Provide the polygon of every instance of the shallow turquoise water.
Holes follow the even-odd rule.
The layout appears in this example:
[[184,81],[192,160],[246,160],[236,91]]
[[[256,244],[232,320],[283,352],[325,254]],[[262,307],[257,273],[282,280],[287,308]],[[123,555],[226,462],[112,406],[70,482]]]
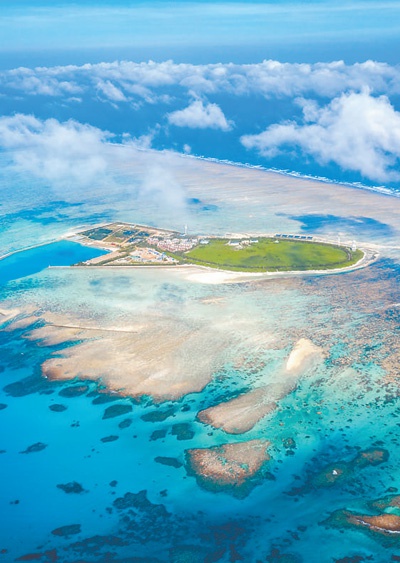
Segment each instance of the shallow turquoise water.
[[[143,561],[195,561],[194,548],[199,561],[233,561],[277,561],[291,553],[293,561],[312,562],[335,561],[346,556],[370,557],[383,563],[400,550],[386,547],[360,531],[341,532],[321,525],[333,510],[344,507],[365,513],[367,500],[383,497],[390,486],[400,488],[398,433],[399,411],[395,396],[387,398],[381,383],[383,369],[367,355],[374,333],[368,343],[354,330],[379,315],[382,332],[388,336],[398,322],[375,310],[372,314],[360,306],[360,296],[338,298],[348,285],[361,288],[367,274],[360,272],[332,279],[313,278],[287,283],[262,283],[210,287],[186,282],[171,272],[164,279],[145,272],[130,271],[122,274],[74,269],[46,269],[40,273],[10,282],[1,291],[9,304],[30,303],[61,313],[84,306],[101,320],[115,321],[141,315],[155,307],[172,314],[178,305],[181,314],[201,315],[200,299],[214,297],[225,298],[229,312],[211,307],[206,316],[235,314],[238,319],[257,315],[264,328],[275,331],[278,341],[288,342],[302,334],[329,345],[330,354],[319,371],[302,380],[296,390],[280,401],[278,409],[243,436],[231,436],[197,422],[197,411],[273,379],[291,346],[273,347],[258,353],[268,362],[256,375],[228,364],[202,392],[155,407],[149,398],[137,403],[124,398],[112,403],[92,404],[98,396],[95,383],[89,383],[81,396],[65,397],[62,393],[72,383],[52,383],[40,378],[40,365],[57,347],[44,348],[22,337],[22,331],[1,332],[1,403],[8,405],[0,411],[2,475],[1,500],[3,524],[0,534],[0,549],[5,549],[5,562],[28,553],[42,553],[40,561],[47,561],[49,550],[57,549],[57,561],[108,561],[106,553],[113,553],[111,560],[128,562],[130,557],[141,557]],[[212,493],[201,489],[183,467],[171,467],[155,462],[156,457],[172,457],[184,464],[186,449],[263,437],[272,442],[266,476],[245,499],[240,500],[224,493]],[[360,470],[349,481],[330,488],[307,488],[307,480],[331,462],[348,461],[375,443],[390,451],[388,463]],[[136,494],[145,489],[150,504],[142,501],[139,508],[120,509],[112,503],[129,492]],[[396,287],[399,269],[390,263],[382,263],[373,268],[374,280],[393,280],[392,288]],[[119,417],[102,419],[105,409],[113,404],[132,405],[132,412]],[[145,413],[172,408],[173,415],[161,422],[148,422],[141,418]],[[191,439],[178,440],[172,425],[186,422],[194,435]],[[80,525],[79,532],[65,537],[58,537],[50,532],[71,524]],[[56,485],[78,482],[85,491],[78,494],[66,493]],[[193,546],[187,558],[177,559],[177,546]],[[31,378],[20,393],[8,385]],[[21,453],[36,443],[47,445],[40,451]],[[55,404],[67,407],[60,413],[49,409]],[[351,371],[338,360],[350,357]],[[284,444],[291,437],[296,446],[289,450]],[[96,306],[96,297],[104,306],[101,314]],[[359,356],[362,345],[367,356],[361,362]],[[164,431],[165,436],[154,438],[154,431]],[[113,441],[101,441],[110,436],[119,437]],[[395,289],[386,299],[396,299]],[[293,495],[293,489],[301,487],[303,491]]]

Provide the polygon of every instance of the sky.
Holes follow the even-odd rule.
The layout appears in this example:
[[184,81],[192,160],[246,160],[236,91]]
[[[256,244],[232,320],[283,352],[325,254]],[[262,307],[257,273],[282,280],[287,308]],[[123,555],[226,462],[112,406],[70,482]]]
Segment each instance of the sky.
[[268,57],[291,62],[312,62],[342,59],[349,63],[370,58],[394,62],[400,43],[400,6],[398,1],[388,0],[314,1],[294,0],[240,2],[186,1],[97,1],[83,0],[72,2],[25,0],[1,1],[0,25],[1,63],[2,68],[21,65],[37,64],[98,62],[115,58],[138,57],[161,59],[172,57],[178,62],[256,62]]
[[7,151],[13,166],[50,183],[73,169],[77,153],[68,149],[70,139],[85,143],[85,179],[90,182],[90,171],[104,170],[102,153],[105,144],[112,142],[135,147],[165,150],[283,170],[343,182],[400,189],[400,69],[397,55],[400,51],[400,1],[353,0],[220,2],[208,1],[92,1],[0,0],[0,150]]

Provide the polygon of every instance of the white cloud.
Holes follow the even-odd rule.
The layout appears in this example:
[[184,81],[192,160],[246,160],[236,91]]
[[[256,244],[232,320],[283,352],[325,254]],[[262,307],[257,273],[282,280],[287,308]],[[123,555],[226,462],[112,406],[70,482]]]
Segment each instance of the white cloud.
[[268,60],[255,64],[210,64],[206,65],[176,64],[171,60],[160,63],[150,61],[146,63],[138,63],[127,61],[76,66],[41,67],[34,69],[20,68],[0,73],[0,85],[24,92],[28,95],[40,93],[51,96],[73,95],[84,91],[95,97],[99,86],[115,102],[125,102],[131,93],[138,96],[150,104],[158,100],[163,90],[173,86],[180,88],[187,93],[192,92],[197,96],[224,92],[234,95],[260,94],[266,97],[277,97],[318,96],[335,97],[346,91],[361,91],[367,86],[373,94],[400,94],[400,67],[372,61],[347,65],[342,61],[327,63],[301,64],[281,63],[277,61]]
[[[186,208],[186,197],[184,188],[176,179],[173,171],[180,163],[179,156],[174,153],[166,151],[160,152],[149,150],[153,136],[157,134],[157,128],[137,138],[133,138],[128,134],[122,135],[122,143],[111,143],[113,136],[109,132],[72,120],[60,122],[55,119],[41,120],[31,115],[17,114],[10,117],[0,117],[0,151],[6,151],[11,167],[18,172],[40,180],[40,185],[49,188],[64,198],[79,201],[90,199],[97,200],[97,193],[108,194],[111,200],[122,197],[170,210],[183,216]],[[121,183],[121,173],[125,180]]]
[[211,128],[212,129],[219,129],[223,131],[227,131],[231,129],[232,123],[228,122],[219,106],[216,104],[211,103],[205,104],[200,100],[195,100],[187,107],[185,109],[176,111],[168,114],[167,116],[169,123],[179,127],[185,127],[201,129]]
[[177,180],[168,162],[169,156],[166,152],[162,158],[155,162],[151,163],[139,187],[139,200],[144,200],[160,208],[173,210],[175,220],[184,213],[186,206],[186,197],[184,188]]
[[106,142],[111,138],[111,134],[91,126],[82,124],[72,120],[62,123],[54,119],[40,120],[30,115],[17,114],[11,117],[0,117],[0,148],[7,150],[12,157],[14,167],[19,170],[41,179],[51,184],[88,186],[102,177],[106,170],[106,163],[105,152]]
[[82,92],[81,86],[77,85],[72,76],[67,76],[65,80],[61,77],[54,77],[45,69],[30,69],[22,67],[0,74],[0,84],[10,88],[22,91],[30,95],[43,95],[52,97],[65,95],[70,96],[74,94],[78,94]]
[[260,134],[242,136],[241,141],[246,148],[255,149],[263,156],[272,157],[282,150],[297,146],[305,153],[312,156],[322,163],[334,162],[344,169],[355,171],[372,180],[381,182],[399,180],[400,174],[393,169],[400,158],[400,113],[395,111],[386,96],[375,98],[367,92],[343,94],[321,109],[313,102],[299,100],[303,107],[304,123],[289,122],[272,125]]
[[[87,102],[90,97],[106,100],[114,105],[129,103],[129,109],[141,108],[145,104],[166,104],[180,100],[183,109],[165,115],[170,124],[181,127],[229,131],[233,125],[225,116],[220,106],[213,102],[212,95],[222,93],[232,96],[244,96],[240,103],[254,102],[254,96],[286,98],[302,106],[303,121],[274,124],[259,135],[247,135],[242,138],[242,143],[270,156],[288,146],[295,147],[323,162],[334,161],[345,169],[358,171],[370,179],[386,181],[395,178],[394,165],[398,156],[397,137],[398,115],[385,96],[400,95],[400,67],[372,61],[348,65],[342,61],[310,64],[291,64],[267,60],[257,64],[245,65],[219,63],[206,65],[176,64],[172,61],[139,63],[126,61],[75,66],[41,67],[33,69],[22,68],[0,72],[0,97],[3,91],[7,97],[13,89],[16,96],[38,94],[62,98],[59,103]],[[58,124],[63,135],[81,134],[79,127],[87,127],[72,121]],[[154,133],[147,133],[147,128],[139,139],[127,142],[149,147]],[[52,120],[42,121],[37,127],[43,127],[40,144],[49,138]],[[32,167],[40,160],[36,152],[32,158]],[[308,98],[322,98],[323,107]],[[91,134],[103,135],[97,128],[91,128]],[[49,175],[51,168],[43,166],[43,173]],[[65,147],[66,156],[72,152],[72,147]],[[4,118],[0,118],[0,126],[5,127]],[[98,146],[103,147],[105,143],[103,138]],[[33,135],[33,124],[28,134]],[[51,152],[56,162],[55,149]]]
[[386,64],[369,61],[352,65],[346,65],[342,60],[329,63],[301,64],[280,63],[276,61],[268,60],[256,65],[242,65],[246,69],[237,77],[239,81],[237,87],[246,92],[258,92],[267,97],[275,96],[286,97],[293,97],[308,94],[320,96],[333,97],[345,91],[361,91],[367,87],[372,91],[378,93],[387,93],[400,92],[400,76],[399,69]]
[[98,90],[109,100],[113,102],[124,102],[128,101],[128,100],[122,91],[118,88],[109,80],[104,81],[100,80],[97,84]]
[[159,131],[159,127],[157,126],[151,130],[147,133],[139,136],[140,137],[133,137],[127,133],[122,133],[122,141],[124,145],[133,147],[137,149],[144,150],[151,149],[154,137],[156,136]]

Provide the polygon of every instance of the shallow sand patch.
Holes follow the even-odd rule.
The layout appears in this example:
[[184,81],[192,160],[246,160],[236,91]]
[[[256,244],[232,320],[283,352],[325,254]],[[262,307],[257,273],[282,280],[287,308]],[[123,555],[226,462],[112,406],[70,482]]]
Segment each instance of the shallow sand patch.
[[277,374],[275,383],[255,389],[236,398],[199,412],[198,417],[202,422],[209,424],[216,428],[220,428],[231,434],[240,434],[251,430],[257,422],[275,410],[279,401],[295,389],[299,378],[323,359],[323,350],[307,339],[302,338],[295,345],[281,374]]
[[382,533],[389,532],[395,532],[400,533],[400,516],[393,514],[386,513],[388,514],[382,514],[375,516],[363,516],[353,515],[348,519],[356,525],[367,525],[371,530]]
[[[264,318],[249,317],[247,308],[240,307],[233,301],[217,295],[217,300],[205,293],[205,303],[200,292],[189,300],[177,300],[172,307],[162,300],[146,305],[137,311],[132,308],[113,316],[103,312],[95,313],[82,307],[63,311],[46,311],[36,318],[44,325],[25,331],[23,337],[36,342],[40,346],[56,346],[60,349],[42,365],[42,372],[45,377],[53,380],[88,379],[99,381],[111,391],[134,397],[148,395],[157,401],[178,399],[189,393],[201,391],[228,364],[234,364],[237,357],[249,357],[249,349],[255,362],[262,366],[261,357],[276,339]],[[35,311],[41,311],[38,303]],[[165,290],[160,291],[163,299]]]
[[16,308],[12,309],[10,309],[0,308],[0,324],[4,323],[14,318],[19,314],[20,314],[20,310]]
[[40,316],[36,306],[32,304],[28,304],[20,305],[18,302],[18,308],[14,307],[9,307],[7,300],[1,303],[2,307],[0,307],[0,325],[7,324],[1,329],[7,331],[11,331],[19,329],[24,329],[30,326],[39,320]]
[[263,279],[266,274],[261,273],[233,272],[209,268],[195,265],[191,267],[193,269],[188,271],[190,272],[185,271],[185,279],[191,282],[215,285],[227,283],[234,283]]
[[27,328],[34,324],[38,321],[38,317],[34,316],[28,316],[20,319],[10,321],[12,322],[4,329],[6,331],[10,331]]
[[216,428],[221,428],[226,432],[232,434],[240,434],[251,430],[258,421],[268,414],[274,411],[277,405],[275,401],[269,397],[268,389],[263,387],[254,390],[240,396],[232,400],[209,408],[198,413],[199,420]]
[[64,326],[46,325],[24,334],[25,338],[36,341],[38,345],[45,346],[52,346],[64,343],[68,341],[73,341],[78,340],[80,336],[84,336],[82,329]]
[[[211,379],[214,372],[222,365],[226,346],[228,341],[217,334],[210,326],[189,326],[184,323],[179,325],[168,323],[161,319],[150,321],[136,332],[108,331],[82,329],[81,331],[62,329],[61,334],[56,329],[51,341],[63,335],[91,339],[63,350],[63,357],[50,358],[42,366],[42,374],[49,379],[66,380],[76,378],[99,380],[111,390],[134,397],[149,395],[158,401],[170,399],[177,399],[188,393],[201,391]],[[37,336],[42,337],[44,332],[37,332]],[[51,334],[51,327],[47,327]]]
[[296,344],[289,357],[286,363],[286,374],[296,374],[309,368],[317,361],[320,361],[323,357],[322,349],[314,344],[311,340],[302,337]]
[[253,479],[259,476],[264,465],[270,458],[267,449],[269,445],[268,441],[259,439],[245,442],[226,444],[206,449],[192,449],[186,451],[187,471],[195,476],[200,486],[215,492],[227,492],[241,498],[247,495],[257,482]]

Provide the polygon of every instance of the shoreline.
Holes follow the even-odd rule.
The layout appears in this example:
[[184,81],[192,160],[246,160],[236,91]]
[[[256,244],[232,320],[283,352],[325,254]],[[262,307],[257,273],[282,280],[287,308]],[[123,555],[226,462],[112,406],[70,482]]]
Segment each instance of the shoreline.
[[252,281],[258,281],[266,279],[286,278],[306,276],[336,275],[343,273],[347,273],[367,267],[379,258],[379,254],[376,250],[361,248],[363,255],[356,263],[346,267],[333,269],[319,270],[298,270],[275,272],[270,271],[260,272],[252,272],[227,270],[194,264],[160,265],[156,264],[150,265],[117,265],[113,266],[101,265],[86,266],[82,265],[66,266],[49,266],[49,269],[54,269],[67,268],[111,270],[115,269],[120,270],[142,270],[140,269],[160,271],[164,269],[175,271],[182,273],[182,270],[190,270],[188,280],[196,282],[216,284],[229,283],[236,283]]
[[[48,266],[49,269],[71,268],[88,269],[146,269],[161,270],[166,268],[170,270],[181,270],[187,268],[198,272],[198,276],[190,276],[190,281],[204,281],[196,278],[200,276],[207,277],[206,283],[226,283],[278,278],[306,276],[334,275],[349,272],[367,267],[378,259],[379,255],[377,248],[373,249],[367,245],[358,247],[364,254],[356,263],[349,266],[329,269],[323,269],[276,271],[258,271],[231,270],[210,266],[192,263],[174,264],[101,265],[74,265]],[[23,252],[64,241],[68,241],[89,248],[96,248],[109,251],[109,247],[101,244],[101,240],[91,242],[79,240],[83,231],[70,231],[64,235],[53,240],[10,252],[0,257],[0,261]],[[231,237],[255,237],[274,238],[274,234],[268,233],[226,233]],[[313,235],[313,242],[327,244],[337,244],[337,242],[329,238]],[[91,228],[99,228],[109,223],[101,223],[89,226]],[[339,247],[345,247],[350,245],[350,241],[344,241]],[[218,238],[218,236],[206,234],[208,238]],[[117,222],[128,226],[131,224],[122,221]],[[141,224],[140,227],[156,228]],[[174,232],[169,229],[161,229]],[[216,281],[218,277],[223,279]]]

